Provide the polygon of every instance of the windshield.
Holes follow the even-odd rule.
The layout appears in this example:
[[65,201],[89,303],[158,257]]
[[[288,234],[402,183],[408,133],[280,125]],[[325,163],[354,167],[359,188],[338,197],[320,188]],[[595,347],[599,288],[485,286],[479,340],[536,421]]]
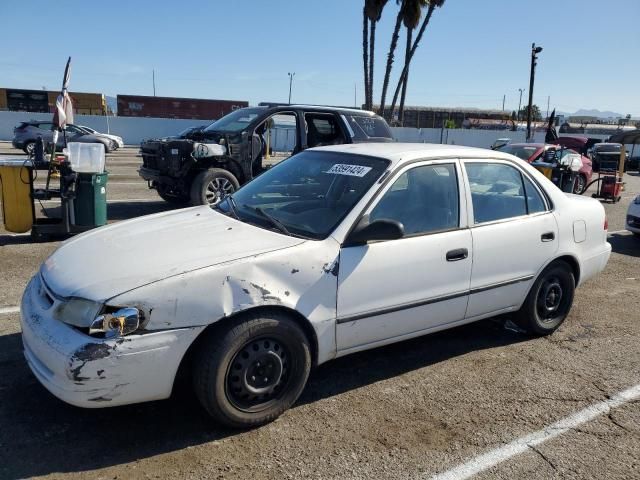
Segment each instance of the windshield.
[[386,169],[389,162],[385,159],[335,152],[305,151],[277,165],[247,184],[216,207],[225,213],[237,216],[240,220],[294,235],[314,239],[324,239],[331,233]]
[[534,146],[518,145],[506,145],[499,148],[498,150],[518,157],[519,158],[527,161],[538,151],[539,147]]
[[242,130],[261,113],[266,109],[263,107],[261,108],[245,108],[236,110],[221,118],[204,129],[205,132],[238,132]]

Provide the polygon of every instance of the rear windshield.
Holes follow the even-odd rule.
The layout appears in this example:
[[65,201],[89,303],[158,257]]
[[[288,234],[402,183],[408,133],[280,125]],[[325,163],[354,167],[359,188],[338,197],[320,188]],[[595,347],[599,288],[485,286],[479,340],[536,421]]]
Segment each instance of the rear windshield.
[[365,141],[374,138],[379,138],[392,139],[393,137],[391,130],[385,120],[377,116],[345,115],[353,133],[353,138],[356,140]]
[[499,148],[500,151],[516,156],[521,159],[528,161],[535,153],[540,147],[529,146],[505,145],[505,146]]

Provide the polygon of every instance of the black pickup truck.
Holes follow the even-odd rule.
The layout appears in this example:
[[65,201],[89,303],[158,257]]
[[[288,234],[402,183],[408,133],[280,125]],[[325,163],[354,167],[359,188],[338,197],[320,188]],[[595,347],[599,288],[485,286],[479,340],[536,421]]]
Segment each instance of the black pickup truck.
[[371,112],[355,109],[298,105],[284,105],[272,107],[253,107],[238,109],[213,123],[199,132],[197,139],[171,139],[149,140],[142,143],[140,151],[143,162],[138,174],[167,201],[176,204],[215,204],[273,164],[305,149],[318,146],[363,142],[393,142],[391,130],[384,119]]

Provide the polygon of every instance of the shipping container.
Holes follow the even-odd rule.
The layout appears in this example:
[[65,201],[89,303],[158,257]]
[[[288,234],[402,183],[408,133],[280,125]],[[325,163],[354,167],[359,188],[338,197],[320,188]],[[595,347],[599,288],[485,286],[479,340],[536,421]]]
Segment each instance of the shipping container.
[[248,101],[203,99],[125,95],[124,95],[117,95],[117,108],[119,116],[136,117],[173,118],[208,120],[215,120],[237,109],[247,107]]
[[[44,113],[52,113],[54,108],[56,99],[60,91],[53,91],[0,88],[0,110],[20,111]],[[74,113],[79,114],[104,115],[106,105],[104,95],[96,93],[68,92],[73,102]]]

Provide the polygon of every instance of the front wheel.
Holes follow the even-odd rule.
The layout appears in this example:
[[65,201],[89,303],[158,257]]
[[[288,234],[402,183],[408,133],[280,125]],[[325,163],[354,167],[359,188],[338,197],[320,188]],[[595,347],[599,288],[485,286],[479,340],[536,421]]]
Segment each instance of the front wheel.
[[248,314],[243,321],[221,329],[213,329],[202,342],[196,355],[193,374],[195,391],[200,401],[209,414],[220,423],[235,428],[249,428],[270,422],[287,410],[298,398],[305,386],[311,367],[311,351],[307,337],[297,323],[280,312],[274,311],[267,314]]
[[239,183],[236,177],[230,172],[226,170],[217,168],[211,168],[201,172],[195,178],[191,187],[191,201],[193,205],[216,205],[226,196],[236,191],[239,187]]
[[516,313],[515,320],[518,325],[532,334],[541,336],[553,333],[563,322],[569,313],[573,300],[575,288],[575,279],[571,268],[566,262],[558,261],[548,266],[538,277],[530,291],[521,309]]

